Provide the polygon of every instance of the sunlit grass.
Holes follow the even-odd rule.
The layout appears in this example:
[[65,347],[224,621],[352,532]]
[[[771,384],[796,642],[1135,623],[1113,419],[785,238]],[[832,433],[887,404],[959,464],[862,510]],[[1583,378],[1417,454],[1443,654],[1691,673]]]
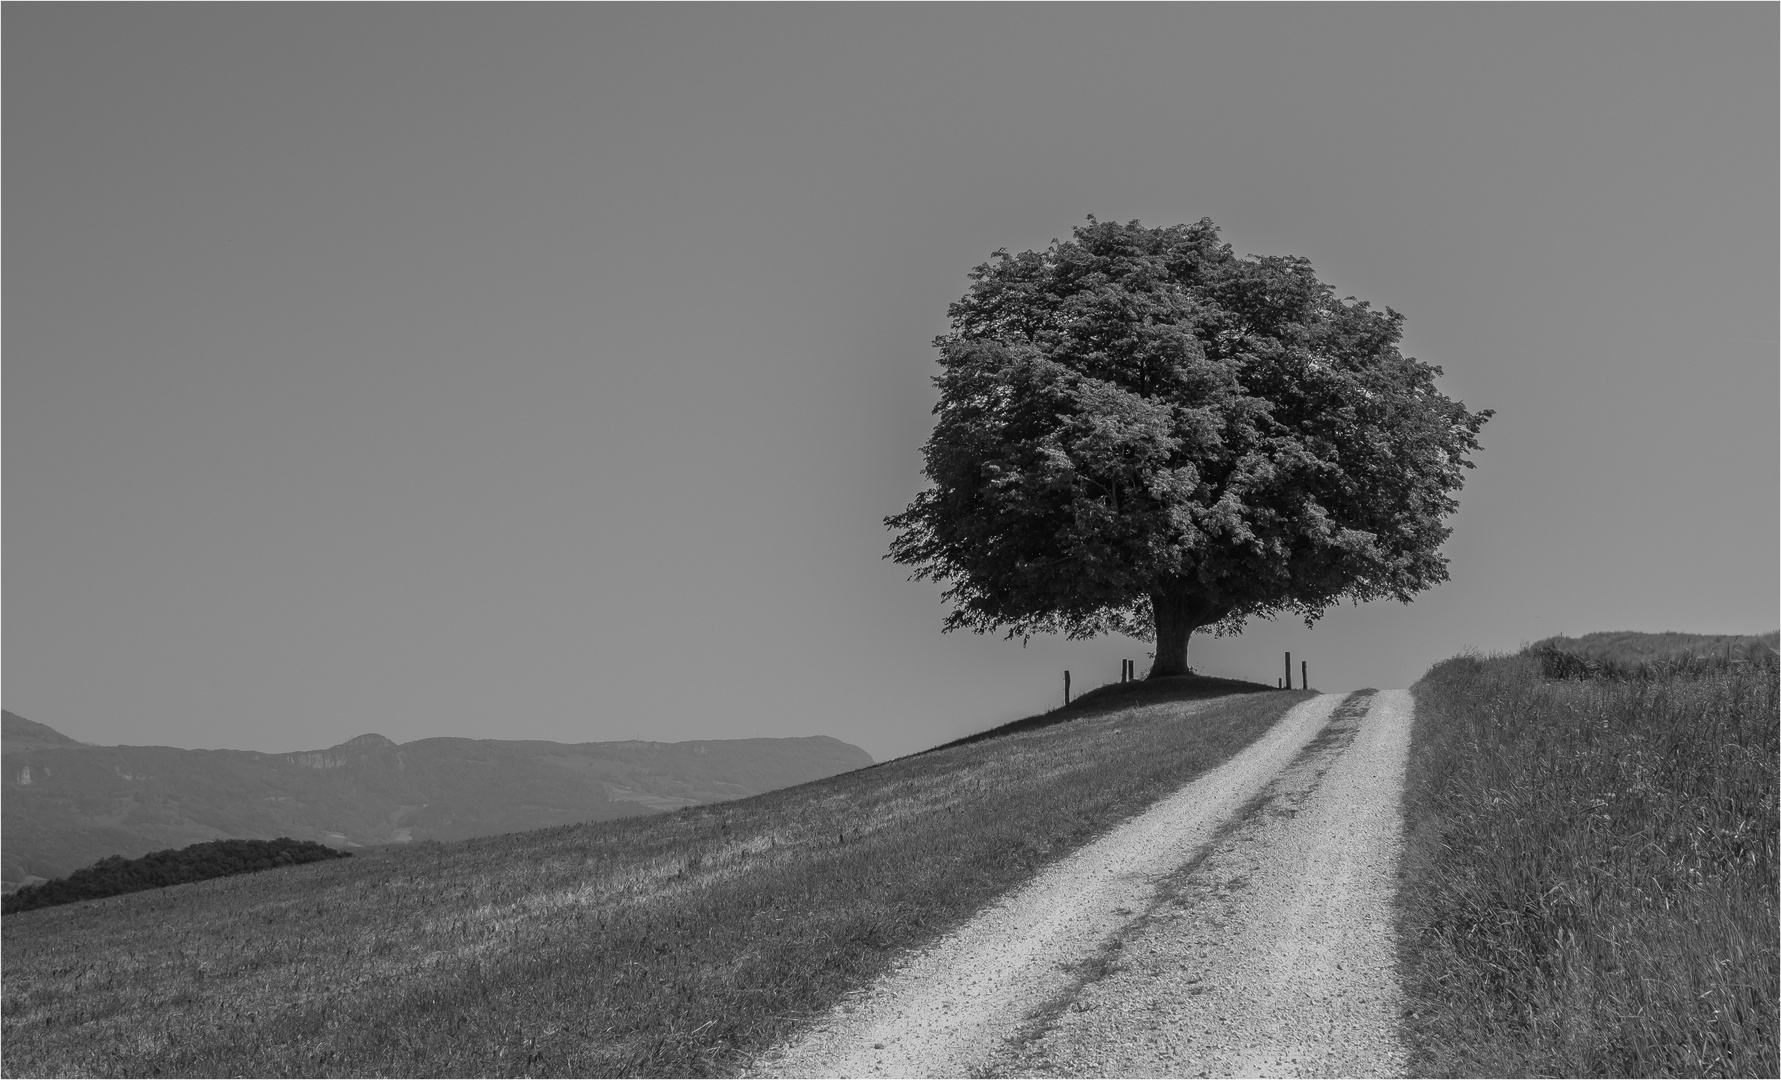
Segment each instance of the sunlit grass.
[[1540,655],[1463,657],[1438,664],[1416,687],[1417,717],[1405,806],[1410,826],[1402,925],[1417,1073],[1425,1075],[1776,1076],[1781,911],[1777,910],[1777,675],[1773,663],[1739,662],[1629,681],[1545,679]]
[[757,797],[658,816],[373,853],[356,858],[25,913],[4,919],[4,1071],[9,1075],[623,1075],[691,1075],[736,1072],[794,1026],[884,970],[900,949],[933,940],[1010,887],[1230,756],[1309,694],[1268,692],[1228,696],[1233,686],[1188,678],[1142,689],[1110,687],[1046,718],[1066,723],[1011,725],[999,735]]

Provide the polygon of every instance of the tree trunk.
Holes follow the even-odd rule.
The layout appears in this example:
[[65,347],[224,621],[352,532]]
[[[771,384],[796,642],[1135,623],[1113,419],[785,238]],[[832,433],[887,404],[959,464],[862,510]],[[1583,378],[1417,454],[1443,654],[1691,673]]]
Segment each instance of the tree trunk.
[[1147,677],[1156,678],[1191,674],[1188,664],[1188,645],[1191,634],[1200,627],[1213,623],[1228,613],[1228,609],[1203,596],[1185,591],[1151,594],[1154,615],[1156,651],[1153,665]]

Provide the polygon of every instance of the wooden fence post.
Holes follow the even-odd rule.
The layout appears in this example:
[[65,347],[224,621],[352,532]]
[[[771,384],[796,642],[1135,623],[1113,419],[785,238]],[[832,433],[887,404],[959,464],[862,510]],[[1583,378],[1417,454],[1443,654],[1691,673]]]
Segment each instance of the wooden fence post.
[[1309,690],[1308,675],[1308,661],[1301,660],[1301,688]]
[[1064,702],[1067,707],[1070,701],[1070,694],[1071,678],[1069,670],[1067,668],[1064,673]]
[[1292,689],[1291,676],[1291,655],[1289,651],[1285,653],[1285,668],[1284,689],[1288,690]]

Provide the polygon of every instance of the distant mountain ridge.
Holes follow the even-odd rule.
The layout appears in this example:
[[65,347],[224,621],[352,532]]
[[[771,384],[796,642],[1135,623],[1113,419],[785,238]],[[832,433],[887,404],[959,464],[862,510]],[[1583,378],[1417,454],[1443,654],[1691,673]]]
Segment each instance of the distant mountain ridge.
[[0,874],[9,889],[33,878],[55,878],[111,855],[130,857],[207,840],[293,837],[349,848],[432,839],[446,840],[642,814],[752,795],[873,764],[865,750],[830,737],[567,744],[543,741],[435,738],[400,744],[369,733],[322,750],[287,753],[82,744],[42,724],[5,712],[2,731]]
[[34,749],[60,747],[76,747],[86,745],[64,735],[45,725],[34,722],[9,712],[0,712],[0,721],[3,725],[3,738],[6,749]]

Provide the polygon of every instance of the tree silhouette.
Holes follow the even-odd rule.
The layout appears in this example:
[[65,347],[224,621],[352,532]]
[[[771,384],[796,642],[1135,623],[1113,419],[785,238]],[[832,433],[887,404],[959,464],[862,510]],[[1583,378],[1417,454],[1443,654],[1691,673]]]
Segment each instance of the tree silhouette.
[[1013,256],[1003,250],[971,272],[971,290],[949,308],[951,331],[935,340],[940,356],[938,419],[924,450],[929,487],[886,525],[896,531],[890,557],[913,568],[912,578],[945,582],[952,607],[944,627],[1022,636],[1057,631],[1078,638],[1116,631],[1156,640],[1152,677],[1187,674],[1188,637],[1203,626],[1236,633],[1247,619],[1294,611],[1311,624],[1338,600],[1409,599],[1448,577],[1440,547],[1479,431],[1492,411],[1472,413],[1434,388],[1440,369],[1398,353],[1403,316],[1335,295],[1302,257],[1236,257],[1209,219],[1162,229],[1090,219],[1067,240]]

